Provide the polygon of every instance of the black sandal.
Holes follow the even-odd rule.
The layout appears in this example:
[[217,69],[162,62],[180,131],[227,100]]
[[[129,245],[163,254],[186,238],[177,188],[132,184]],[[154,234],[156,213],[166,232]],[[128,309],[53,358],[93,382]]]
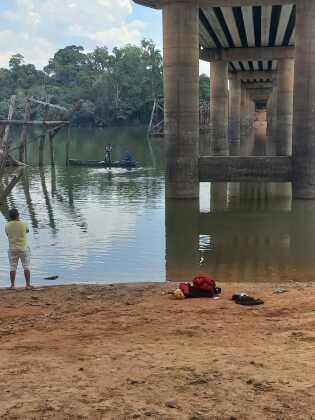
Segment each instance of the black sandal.
[[246,306],[251,306],[264,304],[264,301],[260,299],[256,299],[252,297],[245,294],[236,294],[232,296],[232,300],[236,301],[235,302],[235,303]]

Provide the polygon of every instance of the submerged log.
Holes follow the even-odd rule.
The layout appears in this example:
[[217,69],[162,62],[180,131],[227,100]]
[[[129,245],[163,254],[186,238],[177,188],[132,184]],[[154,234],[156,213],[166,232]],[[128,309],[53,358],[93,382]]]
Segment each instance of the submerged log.
[[6,162],[6,167],[20,167],[27,166],[22,162],[20,161],[15,159],[10,155],[8,155]]
[[1,193],[0,198],[0,204],[4,202],[13,189],[21,178],[23,173],[23,172],[22,168],[11,180],[3,192]]
[[49,143],[50,153],[50,158],[51,166],[54,166],[55,164],[55,159],[54,142],[54,136],[50,131],[48,134]]
[[[11,123],[14,112],[15,106],[16,97],[14,94],[12,97],[11,95],[10,101],[8,115],[8,123]],[[8,142],[9,133],[10,129],[10,124],[5,127],[4,134],[0,143],[0,146],[2,149],[5,148]]]
[[39,151],[39,165],[40,167],[43,166],[44,162],[44,156],[45,138],[45,134],[43,134],[40,136]]
[[[22,130],[20,138],[20,147],[19,151],[20,161],[27,163],[27,130],[28,128],[26,124],[24,124]],[[29,101],[27,101],[25,108],[24,119],[24,123],[26,123],[30,120],[31,116],[31,105]]]
[[70,136],[70,132],[69,128],[68,128],[66,144],[66,148],[65,152],[66,154],[66,164],[67,168],[69,166],[70,152],[70,144],[71,140]]
[[[9,152],[8,139],[9,139],[10,125],[9,125],[5,127],[5,128],[3,136],[0,140],[0,182],[3,176],[4,170],[6,166],[7,161]],[[16,97],[14,94],[10,99],[10,102],[8,114],[8,120],[11,121],[14,113]]]

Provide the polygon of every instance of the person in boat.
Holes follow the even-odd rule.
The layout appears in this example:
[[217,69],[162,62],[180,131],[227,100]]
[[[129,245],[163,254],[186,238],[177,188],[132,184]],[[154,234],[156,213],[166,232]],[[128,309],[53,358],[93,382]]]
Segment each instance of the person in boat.
[[111,163],[112,159],[111,160],[112,148],[111,144],[109,144],[105,146],[105,162],[107,163]]
[[132,154],[128,151],[126,151],[124,159],[127,163],[131,163],[135,161],[134,160]]
[[8,254],[10,266],[10,273],[11,289],[15,289],[15,285],[16,273],[19,260],[21,261],[24,271],[25,280],[27,289],[31,289],[30,258],[30,249],[27,243],[27,234],[29,231],[28,226],[20,220],[19,211],[14,208],[9,211],[9,217],[10,221],[5,225],[5,231],[8,238],[9,246]]

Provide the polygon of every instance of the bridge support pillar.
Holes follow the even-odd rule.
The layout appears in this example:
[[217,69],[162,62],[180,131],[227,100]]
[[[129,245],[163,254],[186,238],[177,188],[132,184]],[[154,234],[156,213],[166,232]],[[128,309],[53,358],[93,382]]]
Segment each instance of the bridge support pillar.
[[199,196],[198,160],[199,150],[199,10],[195,2],[180,2],[175,1],[167,4],[163,7],[164,79],[164,96],[165,100],[164,113],[165,135],[167,147],[166,158],[166,198],[194,198]]
[[240,148],[241,126],[241,82],[239,78],[235,76],[235,78],[230,79],[229,92],[229,133],[230,151],[230,155],[236,156],[240,154]]
[[267,105],[267,121],[266,140],[266,152],[267,156],[272,156],[274,153],[272,144],[271,140],[272,136],[272,117],[273,109],[272,105],[273,99],[273,92],[272,92],[268,100]]
[[247,89],[246,90],[246,109],[247,129],[248,131],[252,128],[253,124],[253,102],[251,97]]
[[293,120],[293,197],[303,199],[315,199],[315,112],[315,46],[315,2],[307,0],[299,0],[296,5],[296,49],[294,91]]
[[274,155],[276,155],[276,144],[277,122],[277,118],[278,96],[278,87],[276,82],[273,82],[274,85],[271,97],[270,121],[271,127],[270,125],[270,129],[268,132],[268,136],[269,136],[267,140],[269,144],[270,148],[273,152]]
[[212,153],[217,156],[229,156],[228,129],[228,63],[223,61],[211,62],[211,82],[210,105],[210,113],[212,136]]
[[276,142],[276,154],[279,156],[292,156],[292,133],[293,111],[293,97],[294,75],[294,60],[290,59],[278,60],[278,86],[277,109],[277,119]]
[[251,154],[253,145],[252,138],[253,116],[252,108],[253,102],[248,92],[248,89],[242,84],[241,91],[241,113],[240,117],[241,121],[241,144],[240,151],[239,155],[246,156]]
[[247,121],[246,116],[247,118],[247,94],[246,89],[244,85],[241,85],[241,102],[240,109],[241,107],[240,115],[241,135],[242,142],[246,134],[246,129]]

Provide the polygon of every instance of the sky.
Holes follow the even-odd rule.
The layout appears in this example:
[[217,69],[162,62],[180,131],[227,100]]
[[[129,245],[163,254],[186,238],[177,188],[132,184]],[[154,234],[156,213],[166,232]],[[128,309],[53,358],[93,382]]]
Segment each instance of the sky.
[[[162,50],[162,17],[161,12],[137,5],[130,0],[0,0],[0,67],[8,67],[9,58],[16,53],[21,53],[25,58],[25,62],[34,64],[39,68],[44,67],[57,50],[68,45],[82,45],[88,52],[98,46],[106,46],[110,49],[116,46],[122,46],[128,43],[139,45],[141,39],[146,38],[152,39],[156,44],[158,48]],[[209,73],[207,63],[200,62],[200,72]]]

